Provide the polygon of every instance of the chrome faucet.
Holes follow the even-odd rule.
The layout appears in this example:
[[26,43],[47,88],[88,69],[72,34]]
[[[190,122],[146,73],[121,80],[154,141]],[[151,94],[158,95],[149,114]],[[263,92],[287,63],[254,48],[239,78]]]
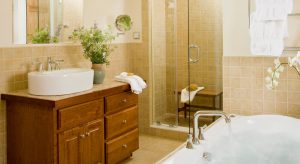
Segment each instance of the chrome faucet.
[[194,145],[196,145],[200,144],[200,140],[204,140],[204,136],[203,134],[204,128],[198,126],[198,120],[200,116],[220,116],[224,118],[226,123],[230,123],[231,121],[230,117],[226,115],[227,114],[221,111],[212,110],[208,110],[206,111],[199,111],[194,114],[194,124],[193,133],[193,137],[192,141]]
[[60,63],[64,62],[64,60],[54,60],[50,57],[48,57],[47,60],[48,67],[47,70],[50,71],[56,70],[60,70]]
[[52,71],[52,64],[54,63],[51,57],[48,57],[47,60],[47,65],[48,65],[47,69],[48,71]]

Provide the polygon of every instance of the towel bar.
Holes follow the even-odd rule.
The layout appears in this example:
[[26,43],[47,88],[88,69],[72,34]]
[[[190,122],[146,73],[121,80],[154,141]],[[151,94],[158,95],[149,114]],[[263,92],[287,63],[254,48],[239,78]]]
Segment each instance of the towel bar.
[[285,46],[284,51],[300,51],[300,47],[286,47]]

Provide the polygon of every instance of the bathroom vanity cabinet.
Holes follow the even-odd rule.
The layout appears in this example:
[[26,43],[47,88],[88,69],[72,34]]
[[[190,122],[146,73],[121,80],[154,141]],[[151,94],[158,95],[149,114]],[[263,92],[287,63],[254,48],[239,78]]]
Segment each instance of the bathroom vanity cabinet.
[[2,94],[1,98],[6,101],[7,127],[7,160],[8,164],[54,164],[102,164],[106,163],[111,164],[117,163],[131,156],[133,152],[139,148],[138,117],[138,96],[132,93],[131,94],[129,85],[117,82],[110,82],[106,84],[95,85],[93,89],[89,91],[69,95],[59,96],[38,96],[28,95],[26,91],[17,91],[12,93]]

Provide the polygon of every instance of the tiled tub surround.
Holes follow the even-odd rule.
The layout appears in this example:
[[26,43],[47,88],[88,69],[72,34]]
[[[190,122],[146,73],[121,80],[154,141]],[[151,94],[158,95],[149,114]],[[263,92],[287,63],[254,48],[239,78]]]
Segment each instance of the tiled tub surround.
[[[4,92],[19,90],[27,88],[27,74],[28,72],[36,70],[38,66],[37,62],[38,60],[45,63],[45,67],[46,65],[47,57],[51,57],[54,59],[62,59],[65,61],[61,65],[62,68],[77,67],[91,68],[91,63],[83,57],[81,45],[35,45],[31,46],[27,45],[24,46],[15,46],[0,48],[0,94]],[[118,44],[117,47],[111,56],[111,64],[107,68],[107,79],[113,78],[114,76],[122,71],[128,71],[133,72],[133,56],[131,53],[131,49],[135,46],[132,44]],[[5,105],[3,101],[1,101],[0,106],[0,164],[6,163],[6,126],[5,124],[6,120]]]
[[[300,95],[300,76],[291,68],[286,68],[280,77],[279,86],[274,90],[268,90],[265,86],[265,78],[267,75],[267,68],[274,66],[273,62],[275,58],[273,57],[245,57],[225,56],[223,59],[224,64],[223,65],[224,74],[223,78],[224,92],[224,108],[225,112],[245,115],[266,114],[273,114],[288,115],[300,118],[300,103],[299,99]],[[287,57],[281,57],[280,61],[286,61]]]

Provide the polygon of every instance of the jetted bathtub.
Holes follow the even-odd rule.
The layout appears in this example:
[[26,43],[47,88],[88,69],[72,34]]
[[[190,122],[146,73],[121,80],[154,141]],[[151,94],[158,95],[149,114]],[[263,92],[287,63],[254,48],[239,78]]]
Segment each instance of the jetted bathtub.
[[[224,119],[220,119],[213,125],[208,128],[204,134],[205,140],[199,145],[194,145],[194,149],[186,149],[184,144],[172,153],[159,162],[157,163],[166,164],[300,164],[300,120],[286,116],[272,115],[261,115],[257,116],[238,116],[232,119],[230,125],[226,124]],[[203,157],[204,154],[206,158]]]

